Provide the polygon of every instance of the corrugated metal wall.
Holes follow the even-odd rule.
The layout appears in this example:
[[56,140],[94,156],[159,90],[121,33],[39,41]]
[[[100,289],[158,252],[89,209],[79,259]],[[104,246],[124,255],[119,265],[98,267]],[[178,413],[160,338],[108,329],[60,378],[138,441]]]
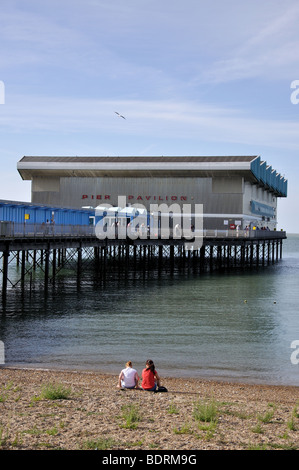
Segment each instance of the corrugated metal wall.
[[[254,200],[276,208],[276,197],[274,193],[267,190],[263,187],[244,180],[243,176],[233,175],[229,177],[178,177],[174,178],[166,177],[76,177],[60,177],[59,191],[48,191],[49,185],[44,186],[46,190],[42,192],[42,180],[38,180],[38,191],[32,191],[32,202],[37,203],[78,208],[85,206],[111,205],[119,206],[118,196],[125,196],[127,205],[141,204],[149,211],[151,204],[165,204],[170,205],[176,202],[181,207],[185,204],[192,204],[191,210],[194,211],[194,204],[202,204],[205,217],[205,227],[223,229],[225,225],[240,219],[241,214],[252,216],[250,201]],[[212,218],[213,214],[217,214],[217,218]]]
[[[118,196],[126,196],[127,204],[143,204],[148,210],[151,204],[173,203],[184,204],[204,204],[204,211],[210,213],[229,212],[240,213],[242,209],[242,191],[228,192],[213,191],[212,178],[115,178],[111,177],[103,178],[61,178],[60,185],[60,193],[51,191],[33,192],[32,197],[33,202],[72,207],[93,206],[104,204],[118,205]],[[242,178],[240,177],[238,187],[242,189]],[[236,184],[236,179],[232,179],[232,183]]]

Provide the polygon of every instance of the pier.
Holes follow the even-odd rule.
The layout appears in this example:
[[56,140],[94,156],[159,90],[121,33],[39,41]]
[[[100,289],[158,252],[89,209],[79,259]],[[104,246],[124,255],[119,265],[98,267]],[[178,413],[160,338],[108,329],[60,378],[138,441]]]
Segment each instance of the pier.
[[[67,266],[76,272],[79,287],[85,263],[92,263],[97,269],[97,275],[104,279],[112,266],[118,266],[123,274],[130,267],[135,270],[165,269],[170,272],[174,269],[191,269],[196,273],[219,271],[229,271],[235,269],[255,269],[272,264],[282,258],[282,245],[287,233],[283,231],[246,230],[203,230],[201,248],[186,249],[186,240],[182,238],[177,239],[171,235],[167,240],[160,237],[154,239],[144,236],[134,239],[127,237],[98,239],[95,233],[95,228],[91,226],[57,226],[47,229],[36,226],[23,224],[18,226],[7,223],[0,228],[0,281],[3,301],[6,301],[7,290],[27,287],[30,292],[34,282],[34,272],[39,269],[42,273],[44,292],[53,284],[60,271]],[[16,267],[19,275],[15,278]],[[14,269],[13,281],[11,274]],[[192,245],[192,239],[187,241]]]

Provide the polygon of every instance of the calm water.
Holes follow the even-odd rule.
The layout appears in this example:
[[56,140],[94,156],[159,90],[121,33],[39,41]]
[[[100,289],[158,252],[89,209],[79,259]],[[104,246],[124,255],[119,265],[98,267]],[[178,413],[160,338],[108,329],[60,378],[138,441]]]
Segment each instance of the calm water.
[[1,305],[0,326],[0,339],[5,345],[5,364],[28,367],[85,369],[103,371],[118,374],[127,359],[131,359],[140,372],[147,358],[153,359],[159,372],[164,376],[199,377],[260,383],[299,385],[299,365],[291,363],[292,341],[299,340],[299,235],[289,235],[283,246],[283,259],[277,264],[251,273],[209,274],[195,276],[190,273],[169,275],[156,273],[129,275],[125,278],[114,275],[104,283],[97,278],[91,269],[86,269],[80,291],[77,291],[76,276],[70,271],[59,277],[54,288],[50,288],[47,299],[37,285],[31,294],[14,289],[9,291],[5,310]]

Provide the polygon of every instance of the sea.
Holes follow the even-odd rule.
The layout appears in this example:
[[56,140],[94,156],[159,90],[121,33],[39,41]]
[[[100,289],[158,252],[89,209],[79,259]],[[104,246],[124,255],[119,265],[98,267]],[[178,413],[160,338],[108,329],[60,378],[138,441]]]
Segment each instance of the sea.
[[[299,385],[299,234],[289,234],[283,242],[283,256],[277,263],[249,271],[234,271],[227,273],[195,273],[191,270],[131,270],[125,274],[116,269],[110,271],[104,280],[92,267],[83,267],[80,285],[78,286],[76,271],[64,269],[45,295],[42,283],[35,279],[30,288],[9,287],[6,303],[0,305],[0,346],[2,350],[2,367],[13,367],[70,370],[86,370],[118,375],[128,359],[140,373],[147,359],[152,359],[161,377],[200,378],[209,380],[278,385]],[[16,265],[14,278],[18,278],[18,269]]]

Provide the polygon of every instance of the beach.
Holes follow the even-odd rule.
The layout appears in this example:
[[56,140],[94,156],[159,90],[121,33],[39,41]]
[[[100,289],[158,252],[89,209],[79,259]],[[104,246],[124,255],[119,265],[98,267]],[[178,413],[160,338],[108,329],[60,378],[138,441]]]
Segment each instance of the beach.
[[[167,393],[156,393],[139,390],[122,390],[117,387],[118,376],[91,371],[57,370],[4,367],[0,369],[0,450],[143,450],[160,451],[220,450],[279,449],[286,450],[299,448],[299,386],[254,385],[250,384],[208,380],[164,377],[161,384],[167,388]],[[57,396],[49,396],[49,390],[62,392]]]

